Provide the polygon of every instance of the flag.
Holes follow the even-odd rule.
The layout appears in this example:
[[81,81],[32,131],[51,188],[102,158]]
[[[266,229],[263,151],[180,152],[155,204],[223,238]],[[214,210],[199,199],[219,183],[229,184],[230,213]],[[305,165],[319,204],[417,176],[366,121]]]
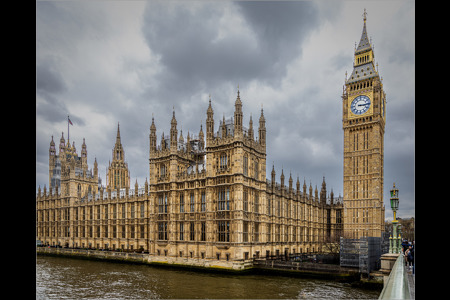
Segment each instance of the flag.
[[69,117],[68,120],[68,121],[70,125],[74,125],[73,124],[70,119]]

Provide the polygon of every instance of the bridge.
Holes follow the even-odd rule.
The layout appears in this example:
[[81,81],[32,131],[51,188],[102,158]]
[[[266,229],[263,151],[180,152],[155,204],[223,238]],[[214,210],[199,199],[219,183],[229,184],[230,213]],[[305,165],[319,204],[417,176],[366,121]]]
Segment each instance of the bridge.
[[[382,291],[378,299],[380,300],[387,299],[415,299],[415,276],[409,271],[405,265],[405,260],[403,254],[396,254],[397,257],[388,276],[385,275],[384,286]],[[391,260],[392,262],[393,254],[389,254],[384,256],[384,262]],[[381,271],[383,271],[383,256],[382,259],[382,267]],[[385,266],[389,264],[389,262],[386,263]]]

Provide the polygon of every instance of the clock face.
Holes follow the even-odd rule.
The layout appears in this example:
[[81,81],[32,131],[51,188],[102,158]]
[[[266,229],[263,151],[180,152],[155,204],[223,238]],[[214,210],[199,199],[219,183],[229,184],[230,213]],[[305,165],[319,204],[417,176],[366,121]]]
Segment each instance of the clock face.
[[353,100],[351,104],[351,110],[353,114],[360,115],[366,113],[369,108],[371,103],[370,98],[364,95],[360,95]]

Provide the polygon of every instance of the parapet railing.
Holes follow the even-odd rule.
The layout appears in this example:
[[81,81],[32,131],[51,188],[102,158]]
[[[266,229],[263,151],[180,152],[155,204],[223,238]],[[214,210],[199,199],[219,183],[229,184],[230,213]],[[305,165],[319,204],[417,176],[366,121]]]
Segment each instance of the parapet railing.
[[404,267],[404,255],[400,254],[397,259],[392,269],[388,279],[384,286],[382,291],[378,299],[411,299],[411,295],[408,282],[407,274]]

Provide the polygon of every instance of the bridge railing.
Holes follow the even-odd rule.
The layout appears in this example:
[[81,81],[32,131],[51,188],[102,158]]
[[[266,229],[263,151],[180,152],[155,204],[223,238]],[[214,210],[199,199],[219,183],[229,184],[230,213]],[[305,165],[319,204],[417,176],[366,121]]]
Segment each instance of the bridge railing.
[[404,255],[402,254],[398,256],[398,257],[392,269],[388,279],[378,299],[411,299],[411,295],[408,282],[407,274],[404,267]]

